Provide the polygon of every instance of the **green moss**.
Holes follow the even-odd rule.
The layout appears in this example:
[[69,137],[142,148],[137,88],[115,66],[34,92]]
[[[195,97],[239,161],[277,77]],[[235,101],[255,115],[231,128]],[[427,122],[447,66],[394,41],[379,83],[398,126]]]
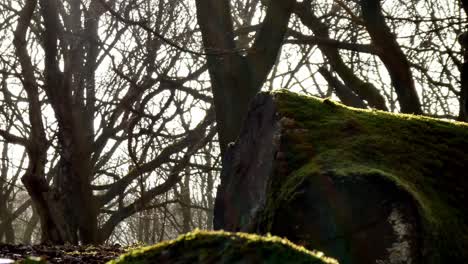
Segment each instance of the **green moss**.
[[[418,204],[424,222],[425,244],[436,258],[462,259],[468,257],[468,215],[466,207],[467,197],[465,193],[468,185],[467,173],[468,167],[468,156],[465,152],[468,148],[468,124],[459,122],[449,122],[426,117],[350,108],[335,102],[299,95],[285,91],[274,92],[276,104],[281,115],[294,120],[294,129],[288,129],[282,143],[287,149],[287,156],[290,175],[280,182],[272,183],[272,195],[266,211],[266,221],[272,221],[275,209],[288,203],[295,196],[296,188],[307,178],[325,172],[344,177],[356,175],[374,177],[385,177],[410,194]],[[307,146],[307,155],[304,155],[303,147]]]
[[21,261],[17,261],[14,263],[21,264],[47,264],[48,262],[44,259],[40,257],[29,257]]
[[204,263],[208,264],[213,263],[256,263],[311,263],[337,263],[335,260],[324,257],[320,252],[312,252],[293,244],[287,240],[273,236],[261,236],[243,233],[232,233],[221,231],[196,231],[181,236],[175,240],[163,242],[155,245],[134,250],[130,253],[122,256],[119,259],[108,262],[108,264],[127,264],[131,263],[135,264],[166,263]]

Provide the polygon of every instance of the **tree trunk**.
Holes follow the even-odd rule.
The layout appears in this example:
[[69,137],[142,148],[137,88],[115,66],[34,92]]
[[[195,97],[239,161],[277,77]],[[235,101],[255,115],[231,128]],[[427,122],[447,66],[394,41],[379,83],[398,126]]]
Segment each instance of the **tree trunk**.
[[33,243],[32,239],[33,233],[36,228],[39,221],[39,216],[35,210],[33,210],[33,213],[31,217],[27,223],[26,226],[25,230],[22,237],[21,242],[24,244],[31,244]]
[[[44,240],[54,243],[61,243],[68,242],[74,244],[81,243],[98,243],[97,224],[97,210],[91,188],[92,170],[91,158],[93,141],[92,118],[86,110],[81,91],[83,87],[78,86],[70,74],[61,72],[59,65],[59,50],[58,46],[60,27],[59,11],[55,0],[40,0],[41,13],[44,20],[45,80],[44,89],[56,116],[58,129],[58,139],[60,146],[60,158],[54,179],[54,188],[45,188],[32,200],[43,199],[42,206],[36,208],[41,216],[41,223]],[[79,53],[75,49],[68,50],[74,60],[80,60]],[[76,61],[72,61],[70,65],[65,65],[79,74],[79,67],[75,65]],[[79,7],[75,3],[72,7],[75,15],[80,12]],[[30,191],[35,188],[34,182],[26,181]],[[75,22],[79,28],[80,19]],[[42,125],[37,129],[43,129]]]
[[275,62],[286,32],[290,16],[294,6],[295,0],[269,0],[265,18],[252,46],[248,51],[246,56],[242,55],[236,48],[229,0],[197,0],[196,3],[198,23],[201,29],[204,47],[206,52],[213,93],[221,152],[224,153],[228,143],[234,141],[238,135],[250,101],[261,88]]
[[[7,204],[8,200],[3,194],[1,188],[0,191],[0,242],[2,242],[12,244],[15,242],[15,234],[13,226],[13,219],[11,215],[11,211],[9,209]],[[0,184],[0,188],[1,186],[3,184]]]
[[[460,45],[461,45],[463,54],[463,62],[461,72],[461,83],[459,101],[460,102],[458,120],[468,122],[468,31],[466,31],[457,37]],[[461,2],[465,15],[468,15],[468,0],[462,0]]]
[[468,122],[468,46],[464,48],[464,61],[462,66],[461,81],[461,86],[459,99],[460,103],[459,110],[459,114],[457,120],[461,121]]
[[65,241],[76,244],[80,241],[85,244],[99,243],[98,238],[97,213],[96,204],[91,190],[90,181],[91,173],[89,169],[89,156],[87,161],[78,154],[65,155],[68,157],[73,157],[71,161],[67,161],[63,156],[59,164],[59,169],[56,183],[56,187],[59,193],[60,197],[59,201],[61,210],[54,212],[59,217],[64,219],[64,230],[66,230],[67,237]]
[[11,200],[10,196],[11,196],[13,186],[10,186],[10,180],[13,184],[15,179],[8,179],[8,172],[9,168],[7,155],[9,144],[2,142],[3,148],[0,155],[1,160],[0,165],[1,170],[0,171],[0,242],[10,243],[14,243],[15,237],[13,226],[13,222],[14,218],[8,204]]
[[186,233],[190,232],[192,228],[191,229],[192,215],[191,206],[192,200],[191,202],[190,181],[190,168],[186,168],[188,169],[185,169],[185,176],[183,181],[181,184],[181,189],[180,198],[182,202],[181,207],[183,223],[182,224],[182,233]]
[[[207,170],[207,186],[206,193],[207,207],[210,209],[206,212],[207,214],[207,230],[212,230],[213,228],[213,219],[214,199],[213,195],[214,185],[214,176],[211,170]],[[212,167],[211,160],[211,156],[209,152],[205,153],[205,161],[208,168]],[[212,148],[211,143],[209,148],[208,151]]]

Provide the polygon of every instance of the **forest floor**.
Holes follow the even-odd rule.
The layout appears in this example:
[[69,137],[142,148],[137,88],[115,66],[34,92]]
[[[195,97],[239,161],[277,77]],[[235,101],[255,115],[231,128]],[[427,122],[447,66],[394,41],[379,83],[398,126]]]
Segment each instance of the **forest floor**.
[[[20,245],[0,244],[0,264],[5,263],[9,263],[7,259],[18,261],[14,263],[88,263],[92,264],[105,263],[110,260],[117,258],[120,255],[126,252],[129,248],[119,246],[121,245],[107,246],[79,246],[67,245],[63,246],[47,245]],[[29,258],[35,259],[37,261],[23,261]]]

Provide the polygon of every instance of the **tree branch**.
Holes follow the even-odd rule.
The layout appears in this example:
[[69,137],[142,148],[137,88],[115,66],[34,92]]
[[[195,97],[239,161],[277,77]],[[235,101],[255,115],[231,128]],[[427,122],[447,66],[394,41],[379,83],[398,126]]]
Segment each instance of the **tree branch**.
[[360,0],[361,6],[362,14],[366,27],[374,45],[383,51],[379,56],[389,72],[392,82],[392,84],[398,96],[398,100],[402,113],[422,114],[421,106],[418,95],[416,91],[412,74],[408,60],[406,56],[401,49],[394,34],[390,30],[385,21],[382,10],[380,0]]
[[204,121],[200,123],[197,127],[190,131],[183,139],[164,148],[156,158],[149,162],[140,165],[131,171],[125,176],[111,185],[105,194],[96,198],[100,207],[102,207],[124,191],[131,182],[144,173],[152,171],[163,164],[170,161],[173,154],[179,152],[197,142],[204,133],[207,127],[212,123],[214,118],[210,110]]
[[23,146],[27,148],[29,147],[29,141],[26,139],[12,134],[2,129],[0,129],[0,136],[2,136],[6,142],[7,141],[8,143],[17,144]]

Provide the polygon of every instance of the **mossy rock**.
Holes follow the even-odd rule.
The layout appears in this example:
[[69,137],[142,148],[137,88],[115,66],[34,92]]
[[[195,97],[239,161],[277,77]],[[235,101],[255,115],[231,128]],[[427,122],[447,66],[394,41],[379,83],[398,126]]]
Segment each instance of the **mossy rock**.
[[[330,100],[304,96],[285,91],[259,94],[254,102],[239,140],[229,149],[224,165],[215,208],[215,223],[217,228],[253,232],[278,234],[304,246],[321,250],[342,261],[338,256],[316,246],[317,234],[307,232],[303,229],[292,230],[296,227],[287,225],[318,203],[303,203],[319,191],[345,192],[350,195],[357,194],[361,200],[366,198],[366,192],[372,193],[374,186],[383,186],[381,190],[388,190],[387,197],[398,194],[400,205],[407,202],[400,211],[416,211],[408,219],[416,218],[418,254],[413,263],[465,263],[468,258],[468,194],[468,123],[444,121],[427,117],[350,108]],[[360,186],[362,182],[363,189],[336,190],[340,187]],[[355,215],[361,213],[345,201],[342,207],[348,206]],[[317,197],[326,203],[334,197]],[[388,215],[387,221],[396,221],[392,216]],[[352,261],[342,263],[376,263]]]
[[148,264],[157,263],[163,264],[167,263],[176,264],[228,264],[232,263],[241,264],[274,264],[293,263],[314,264],[337,263],[335,260],[324,257],[322,253],[309,251],[292,243],[287,240],[272,236],[261,236],[243,233],[232,233],[220,231],[195,231],[181,236],[177,239],[134,250],[130,253],[123,255],[119,259],[108,262],[108,264]]
[[[288,151],[288,163],[292,172],[288,178],[281,183],[280,198],[275,202],[286,201],[295,195],[295,186],[307,179],[325,172],[344,177],[362,176],[379,177],[389,180],[412,196],[416,202],[423,222],[425,251],[430,251],[430,258],[437,263],[445,263],[449,260],[459,260],[465,263],[468,256],[468,210],[466,210],[468,186],[468,123],[450,122],[427,117],[356,109],[328,100],[323,100],[283,91],[275,94],[278,110],[284,116],[292,118],[298,127],[314,132],[299,135],[290,135],[291,147]],[[304,155],[306,145],[312,150],[312,155]]]

